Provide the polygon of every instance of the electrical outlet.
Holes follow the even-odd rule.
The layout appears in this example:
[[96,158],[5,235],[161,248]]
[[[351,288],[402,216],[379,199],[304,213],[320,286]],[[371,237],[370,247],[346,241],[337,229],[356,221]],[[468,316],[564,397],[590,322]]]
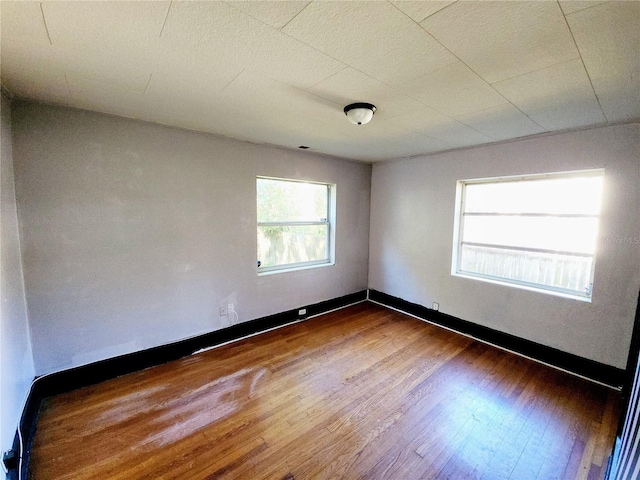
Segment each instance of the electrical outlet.
[[300,316],[306,315],[307,311],[306,307],[305,309],[299,309],[298,314]]
[[229,303],[227,308],[228,312],[229,313],[233,313],[235,312],[235,308],[233,303]]
[[436,311],[439,311],[439,303],[435,302],[433,302],[432,309]]
[[220,306],[220,316],[227,316],[228,314],[228,307],[226,306]]

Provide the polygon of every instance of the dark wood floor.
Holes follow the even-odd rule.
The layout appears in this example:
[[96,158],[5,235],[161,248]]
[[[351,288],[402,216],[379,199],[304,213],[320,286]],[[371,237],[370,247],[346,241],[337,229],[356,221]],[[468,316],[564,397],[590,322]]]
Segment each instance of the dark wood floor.
[[41,412],[31,458],[30,479],[202,479],[225,478],[260,479],[419,479],[546,479],[601,478],[612,446],[618,414],[618,393],[370,303],[362,304],[166,364],[48,399]]

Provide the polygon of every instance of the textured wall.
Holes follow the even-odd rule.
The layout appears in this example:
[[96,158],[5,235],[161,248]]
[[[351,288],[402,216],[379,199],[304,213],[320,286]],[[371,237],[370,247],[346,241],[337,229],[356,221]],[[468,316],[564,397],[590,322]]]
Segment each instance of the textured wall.
[[[369,281],[371,288],[429,307],[434,301],[439,302],[441,311],[476,323],[621,368],[625,367],[640,280],[640,126],[635,124],[561,134],[374,165],[372,183]],[[592,304],[453,276],[451,268],[456,182],[465,179],[576,170],[605,167],[605,189],[600,227]]]
[[[251,144],[220,137],[77,110],[19,102],[14,107],[14,149],[17,200],[20,207],[25,278],[36,370],[39,374],[62,369],[212,331],[229,325],[228,318],[219,316],[219,305],[234,302],[241,322],[362,290],[367,287],[369,216],[371,167],[363,164]],[[255,184],[257,175],[311,180],[337,184],[336,265],[326,267],[259,277],[256,271],[256,211]]]
[[27,314],[20,249],[14,182],[11,133],[11,108],[9,100],[2,94],[0,136],[1,146],[0,189],[1,193],[0,262],[0,398],[0,450],[5,451],[11,448],[23,404],[34,376],[34,370]]

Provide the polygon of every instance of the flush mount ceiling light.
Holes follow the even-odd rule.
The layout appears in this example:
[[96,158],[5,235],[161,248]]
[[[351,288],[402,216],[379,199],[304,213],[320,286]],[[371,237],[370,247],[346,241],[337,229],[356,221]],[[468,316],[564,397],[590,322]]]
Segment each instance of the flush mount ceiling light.
[[368,103],[354,103],[344,107],[344,111],[350,122],[357,125],[363,125],[369,122],[372,118],[377,108],[372,104]]

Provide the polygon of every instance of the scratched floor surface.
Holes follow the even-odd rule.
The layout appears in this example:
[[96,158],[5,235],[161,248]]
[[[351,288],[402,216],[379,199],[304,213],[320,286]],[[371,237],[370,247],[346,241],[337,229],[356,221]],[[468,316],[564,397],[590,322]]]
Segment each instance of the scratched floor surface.
[[370,303],[365,303],[156,367],[47,399],[39,417],[29,471],[31,479],[285,479],[421,479],[601,479],[612,447],[618,414],[618,394],[605,388]]

